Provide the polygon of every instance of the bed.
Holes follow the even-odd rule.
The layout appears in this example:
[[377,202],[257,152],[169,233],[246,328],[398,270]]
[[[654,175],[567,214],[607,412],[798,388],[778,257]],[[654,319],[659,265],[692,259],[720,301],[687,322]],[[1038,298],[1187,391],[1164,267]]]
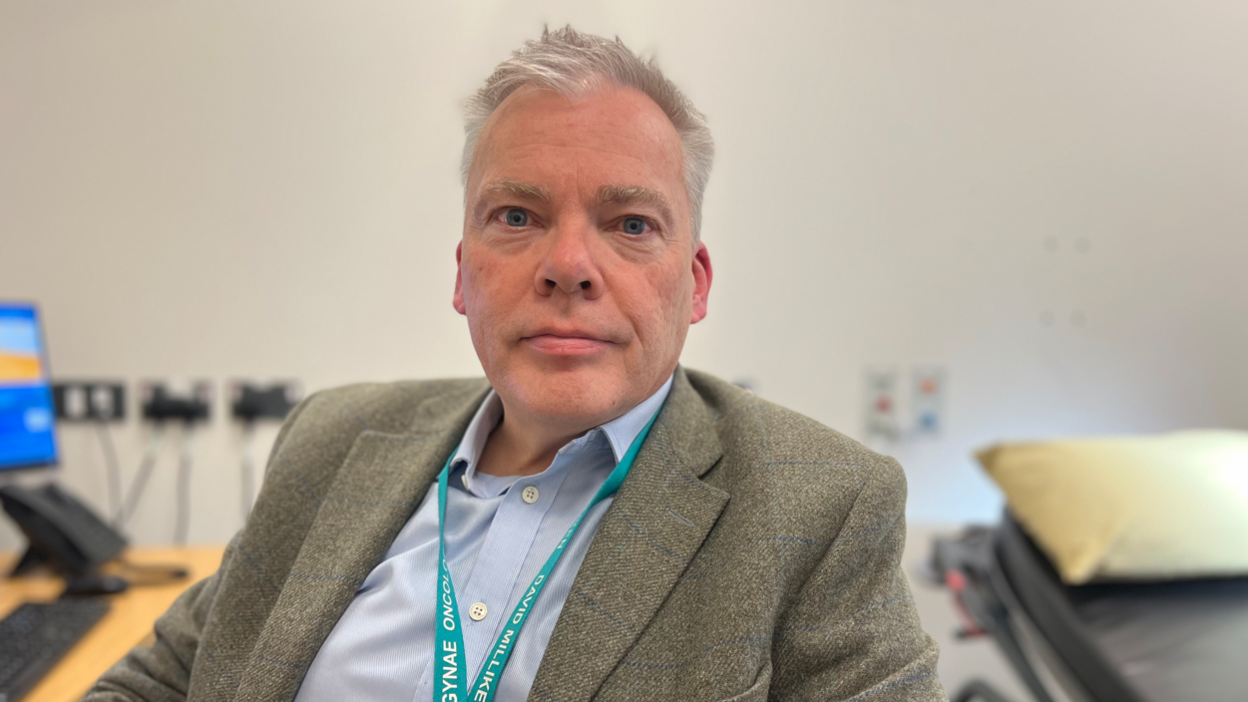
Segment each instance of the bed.
[[[972,527],[957,537],[935,541],[932,563],[951,592],[965,622],[964,634],[992,636],[1037,702],[1248,702],[1248,578],[1064,585],[1050,563],[1007,510],[997,527]],[[984,682],[972,682],[951,697],[952,702],[1012,702]]]

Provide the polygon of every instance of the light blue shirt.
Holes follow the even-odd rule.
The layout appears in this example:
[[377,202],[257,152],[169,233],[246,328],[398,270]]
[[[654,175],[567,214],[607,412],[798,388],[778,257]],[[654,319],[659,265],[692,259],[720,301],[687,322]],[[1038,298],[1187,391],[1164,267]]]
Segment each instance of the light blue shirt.
[[[475,680],[505,621],[568,528],[575,521],[670,392],[671,378],[658,391],[623,416],[592,430],[562,447],[549,467],[537,475],[500,477],[476,472],[488,437],[504,415],[501,400],[492,390],[474,416],[451,464],[445,532],[448,564],[457,595],[470,683]],[[296,698],[297,702],[427,702],[433,699],[435,618],[438,543],[437,488],[432,486],[381,561],[371,572],[313,660]],[[526,700],[559,615],[599,523],[612,501],[609,497],[592,508],[564,552],[528,618],[498,685],[497,702],[517,702]],[[468,614],[475,604],[485,604],[486,616],[478,621]]]

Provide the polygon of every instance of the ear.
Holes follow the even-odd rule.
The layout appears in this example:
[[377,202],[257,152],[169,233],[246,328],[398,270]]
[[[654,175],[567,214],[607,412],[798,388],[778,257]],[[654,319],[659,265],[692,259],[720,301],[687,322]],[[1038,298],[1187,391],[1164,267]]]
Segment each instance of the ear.
[[457,245],[455,254],[457,269],[453,298],[453,306],[456,311],[462,315],[466,315],[466,308],[464,300],[462,277],[462,254],[463,242],[461,238],[461,242]]
[[704,319],[707,314],[708,299],[713,277],[713,271],[708,249],[704,242],[698,241],[692,261],[692,271],[694,283],[690,324],[695,324]]

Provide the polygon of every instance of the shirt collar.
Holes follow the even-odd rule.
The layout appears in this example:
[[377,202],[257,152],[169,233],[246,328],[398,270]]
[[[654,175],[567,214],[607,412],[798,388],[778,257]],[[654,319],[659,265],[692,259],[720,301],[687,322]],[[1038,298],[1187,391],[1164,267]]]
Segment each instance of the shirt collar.
[[670,391],[674,377],[669,377],[662,387],[652,395],[625,414],[598,427],[609,441],[616,463],[620,461],[631,445],[650,420],[659,410]]
[[[673,382],[673,377],[669,377],[660,389],[623,415],[591,430],[570,442],[560,449],[560,453],[583,450],[592,447],[598,435],[605,437],[617,464],[645,426],[659,409],[669,393]],[[471,484],[475,476],[478,462],[490,434],[497,426],[503,415],[503,406],[500,397],[491,389],[471,421],[451,462],[452,468],[458,468],[465,463],[465,484]]]

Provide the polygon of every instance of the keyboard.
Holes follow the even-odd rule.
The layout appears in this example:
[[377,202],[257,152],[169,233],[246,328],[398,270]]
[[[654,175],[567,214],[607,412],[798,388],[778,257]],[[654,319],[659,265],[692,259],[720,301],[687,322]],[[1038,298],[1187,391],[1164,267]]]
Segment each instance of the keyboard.
[[109,605],[105,599],[84,597],[62,599],[47,603],[24,603],[0,620],[0,702],[16,702],[40,680],[71,647],[107,613]]

